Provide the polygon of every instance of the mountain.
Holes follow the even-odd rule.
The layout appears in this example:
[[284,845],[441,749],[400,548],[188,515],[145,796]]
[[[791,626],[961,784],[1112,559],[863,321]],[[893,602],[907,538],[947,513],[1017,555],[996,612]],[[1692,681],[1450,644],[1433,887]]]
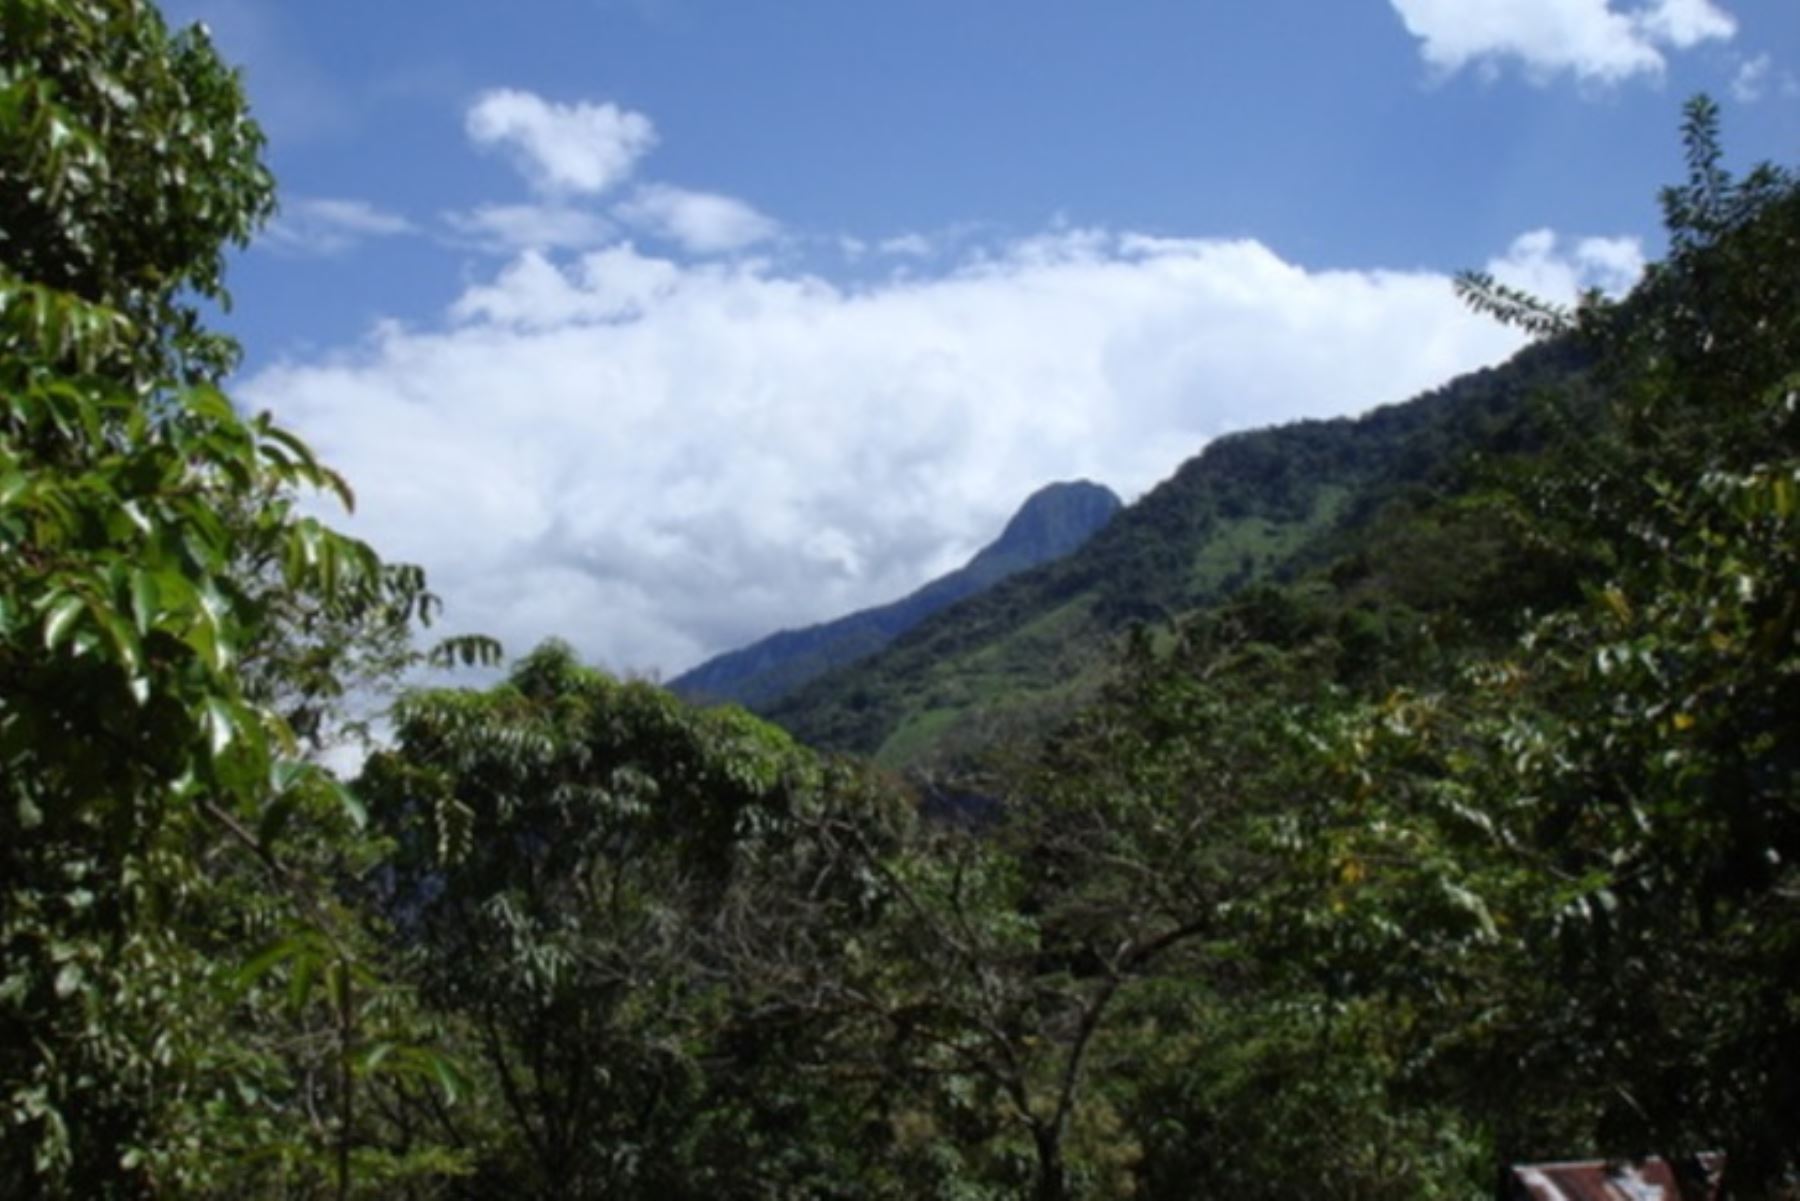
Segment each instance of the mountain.
[[[1118,636],[1138,623],[1157,623],[1219,602],[1260,581],[1282,581],[1343,552],[1355,533],[1411,490],[1445,489],[1474,455],[1500,453],[1533,435],[1532,396],[1579,373],[1578,355],[1564,345],[1530,347],[1503,366],[1472,373],[1411,401],[1374,410],[1360,418],[1304,422],[1223,437],[1211,443],[1072,554],[1014,576],[919,623],[876,654],[821,676],[764,710],[767,715],[815,747],[874,755],[889,766],[917,765],[963,747],[986,745],[1020,730],[1038,730],[1091,695],[1117,660]],[[1426,551],[1394,550],[1395,555],[1441,555],[1447,579],[1462,548],[1451,539]],[[1431,575],[1429,561],[1407,567],[1412,575]]]
[[687,700],[734,701],[755,709],[765,708],[824,673],[867,657],[942,609],[983,591],[1018,572],[1063,557],[1083,545],[1123,507],[1119,498],[1105,486],[1083,480],[1050,484],[1031,495],[1007,524],[1000,536],[963,567],[925,585],[903,599],[803,629],[778,632],[747,647],[715,657],[670,682],[670,689]]

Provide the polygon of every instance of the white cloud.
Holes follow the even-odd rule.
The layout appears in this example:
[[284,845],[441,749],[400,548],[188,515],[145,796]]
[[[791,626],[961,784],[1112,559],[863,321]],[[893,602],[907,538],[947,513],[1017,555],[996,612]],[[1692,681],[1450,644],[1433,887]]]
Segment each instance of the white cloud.
[[1641,242],[1636,237],[1606,238],[1589,237],[1576,242],[1572,252],[1564,254],[1559,248],[1560,239],[1552,230],[1542,229],[1526,233],[1515,239],[1505,255],[1489,262],[1488,271],[1500,282],[1559,303],[1567,303],[1588,289],[1597,288],[1608,295],[1621,296],[1641,278],[1646,264]]
[[1786,99],[1800,96],[1800,78],[1791,71],[1777,71],[1771,54],[1762,53],[1741,59],[1731,84],[1732,95],[1741,103],[1757,103],[1773,90]]
[[1765,53],[1743,60],[1740,64],[1731,85],[1734,97],[1743,103],[1752,103],[1760,99],[1764,94],[1772,68],[1772,57]]
[[1687,49],[1707,40],[1729,40],[1735,36],[1737,28],[1735,18],[1709,0],[1656,0],[1634,16],[1634,20],[1648,38],[1678,49]]
[[[615,226],[597,212],[570,203],[571,196],[604,194],[628,180],[658,139],[649,117],[606,103],[557,104],[520,89],[497,89],[483,94],[468,110],[465,129],[476,145],[505,147],[544,203],[493,205],[444,214],[448,226],[461,236],[491,250],[581,250],[600,246],[616,239]],[[645,183],[612,208],[612,217],[643,234],[676,244],[691,254],[715,254],[737,250],[771,239],[781,231],[778,223],[746,202],[727,195],[687,189],[663,183]]]
[[523,254],[489,283],[470,287],[450,310],[454,320],[465,323],[482,323],[524,330],[544,330],[600,322],[615,322],[642,316],[652,305],[673,293],[683,282],[683,270],[670,261],[642,256],[629,243],[585,256],[565,269],[538,252]]
[[332,255],[344,252],[366,239],[416,233],[416,227],[404,217],[388,212],[362,200],[309,197],[283,199],[279,215],[267,225],[264,238],[272,248],[295,254]]
[[1736,20],[1710,0],[1653,0],[1620,9],[1612,0],[1390,0],[1410,32],[1422,42],[1421,51],[1428,64],[1448,74],[1474,63],[1490,66],[1507,59],[1519,60],[1538,82],[1567,71],[1584,80],[1615,83],[1639,74],[1659,75],[1666,65],[1663,49],[1686,50],[1707,40],[1728,40],[1736,34]]
[[[1138,494],[1222,431],[1354,411],[1405,397],[1514,350],[1517,336],[1463,309],[1444,276],[1427,272],[1306,270],[1253,241],[1156,239],[1065,229],[971,252],[950,272],[850,289],[755,262],[722,259],[687,265],[621,245],[562,261],[532,251],[465,292],[440,328],[379,327],[361,349],[266,369],[243,388],[248,404],[276,409],[358,486],[356,529],[392,556],[424,563],[449,605],[452,628],[492,631],[517,652],[554,633],[616,669],[673,671],[768,632],[894,598],[972,554],[1036,486],[1083,475]],[[1635,270],[1634,245],[1591,239],[1564,258],[1541,233],[1517,244],[1505,260],[1514,277],[1567,298],[1581,282]]]
[[638,189],[633,196],[614,211],[620,220],[655,236],[673,241],[692,253],[707,254],[736,250],[769,239],[780,230],[777,223],[744,202],[728,196],[684,189],[655,183]]
[[616,231],[611,222],[593,211],[563,205],[489,204],[467,211],[445,213],[444,219],[453,231],[487,249],[505,252],[524,250],[587,249],[605,244],[614,238]]
[[546,195],[600,194],[630,176],[639,158],[654,146],[657,136],[650,118],[609,103],[557,104],[520,89],[495,89],[482,94],[468,110],[465,125],[469,137],[480,147],[505,147],[533,187]]

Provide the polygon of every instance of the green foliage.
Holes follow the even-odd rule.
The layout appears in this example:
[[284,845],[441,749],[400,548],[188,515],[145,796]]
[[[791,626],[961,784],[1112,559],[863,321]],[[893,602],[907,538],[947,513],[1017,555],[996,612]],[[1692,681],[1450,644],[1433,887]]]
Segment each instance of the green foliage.
[[[244,418],[217,388],[236,348],[199,324],[199,303],[223,300],[223,253],[271,211],[272,188],[238,82],[197,31],[171,36],[154,10],[134,0],[7,0],[0,26],[0,643],[0,1192],[21,1196],[248,1195],[254,1181],[274,1177],[347,1195],[352,1135],[348,1069],[331,1088],[304,1082],[357,1050],[358,994],[370,988],[357,918],[332,898],[331,875],[368,866],[357,806],[339,783],[305,761],[265,682],[305,639],[285,623],[296,606],[350,621],[378,611],[404,623],[427,603],[418,574],[385,567],[372,550],[295,511],[295,496],[321,490],[349,501],[347,486],[267,416]],[[326,941],[329,1002],[298,995],[292,1022],[239,989],[236,969],[257,945],[301,928]],[[323,1047],[309,1033],[322,1005],[332,1013]]]
[[[1687,127],[1691,180],[1665,197],[1674,251],[1625,302],[1584,301],[1567,328],[1593,351],[1607,409],[1491,480],[1487,496],[1391,511],[1322,584],[1252,595],[1189,629],[1175,650],[1147,656],[1050,761],[1063,787],[1090,794],[1078,812],[1171,815],[1116,842],[1094,829],[1080,842],[1163,887],[1181,879],[1197,846],[1238,849],[1232,879],[1263,881],[1231,902],[1230,945],[1243,973],[1212,985],[1272,1031],[1322,1021],[1312,1076],[1261,1102],[1238,1086],[1243,1052],[1196,1051],[1181,1130],[1145,1166],[1237,1194],[1297,1188],[1285,1169],[1308,1164],[1352,1172],[1360,1149],[1454,1122],[1455,1144],[1417,1143],[1400,1157],[1429,1176],[1396,1178],[1397,1195],[1419,1195],[1493,1160],[1726,1149],[1733,1195],[1770,1196],[1796,1169],[1800,1100],[1785,1064],[1800,1046],[1789,984],[1796,974],[1800,767],[1791,748],[1800,634],[1794,602],[1800,465],[1800,302],[1790,264],[1800,240],[1800,183],[1772,167],[1734,181],[1719,171],[1711,107],[1697,101]],[[1395,555],[1434,538],[1430,527],[1497,534],[1472,560],[1502,583],[1496,597],[1406,584]],[[1262,1145],[1244,1139],[1243,1106],[1271,1120],[1310,1094],[1327,1106],[1303,1124],[1317,1136]],[[1258,1157],[1239,1174],[1199,1150],[1229,1131],[1235,1153]],[[1541,582],[1504,586],[1519,555],[1557,565]],[[1402,1033],[1398,1042],[1329,1039],[1341,1021]],[[1509,315],[1519,298],[1485,294],[1482,305]],[[1277,1040],[1252,1069],[1281,1071]],[[1394,616],[1420,631],[1396,643]],[[1157,830],[1180,830],[1188,841],[1158,843]]]
[[[1223,440],[1085,549],[925,623],[865,669],[811,690],[805,729],[926,752],[975,707],[1024,741],[986,763],[986,800],[933,827],[888,779],[816,756],[740,709],[692,710],[651,685],[616,681],[548,643],[487,692],[413,692],[353,792],[306,757],[344,729],[343,698],[421,660],[407,636],[436,609],[421,576],[302,513],[298,497],[350,490],[271,418],[242,416],[219,389],[236,350],[199,323],[200,304],[223,301],[222,253],[268,214],[272,192],[238,82],[196,32],[173,35],[137,0],[0,0],[0,1193],[17,1197],[740,1197],[744,1198],[1479,1197],[1509,1158],[1726,1150],[1731,1196],[1777,1196],[1799,1173],[1800,751],[1800,180],[1774,167],[1725,174],[1711,104],[1689,107],[1687,181],[1664,194],[1671,252],[1623,302],[1589,296],[1567,313],[1469,276],[1469,299],[1554,341],[1411,407]],[[492,662],[497,648],[478,637],[440,645],[431,662]]]
[[[79,354],[107,354],[129,389],[140,394],[160,381],[216,381],[236,358],[229,341],[202,329],[193,297],[224,301],[224,249],[242,243],[273,210],[273,183],[260,158],[264,137],[247,112],[237,75],[220,63],[199,28],[171,36],[153,8],[139,0],[6,0],[0,27],[0,224],[8,280],[49,290],[32,303],[39,332],[61,325],[65,348]],[[122,344],[106,347],[78,336],[68,322],[107,321]],[[107,307],[112,313],[76,313],[54,302],[51,292]]]
[[[1506,786],[1532,798],[1543,886],[1564,903],[1545,917],[1544,941],[1583,965],[1572,977],[1589,1037],[1574,1070],[1610,1080],[1631,1101],[1601,1115],[1613,1136],[1670,1145],[1727,1145],[1738,1188],[1762,1183],[1795,1166],[1800,1100],[1789,1077],[1767,1067],[1800,1047],[1800,1031],[1781,981],[1792,978],[1800,930],[1794,863],[1800,851],[1800,764],[1789,745],[1800,661],[1795,484],[1800,468],[1800,284],[1783,264],[1800,251],[1800,178],[1766,165],[1735,181],[1720,169],[1715,108],[1703,98],[1688,107],[1688,183],[1664,193],[1672,252],[1630,300],[1587,317],[1615,395],[1619,437],[1584,495],[1546,489],[1560,526],[1605,548],[1580,604],[1546,618],[1530,633],[1521,692],[1495,720],[1508,756]],[[1670,1036],[1654,1053],[1638,1035],[1646,1019]]]
[[[1343,556],[1277,586],[1258,585],[1165,630],[1145,629],[1102,699],[1017,763],[995,768],[1010,797],[1003,816],[957,857],[911,879],[922,1012],[933,1014],[948,1095],[1012,1097],[997,1120],[955,1127],[964,1173],[1017,1193],[1278,1196],[1317,1192],[1390,1197],[1486,1195],[1496,1164],[1517,1159],[1727,1150],[1733,1196],[1774,1196],[1796,1169],[1794,1059],[1800,769],[1791,746],[1800,650],[1795,569],[1800,497],[1800,305],[1791,268],[1800,230],[1800,187],[1772,167],[1735,181],[1719,173],[1708,108],[1697,104],[1687,131],[1692,179],[1667,197],[1674,251],[1625,302],[1584,301],[1549,354],[1593,365],[1568,398],[1519,425],[1488,424],[1482,461],[1453,488],[1392,488],[1320,543]],[[1007,1139],[1035,1149],[1035,1170],[1001,1171]],[[1506,315],[1522,297],[1477,298]]]
[[880,906],[871,864],[905,832],[904,809],[804,753],[785,734],[735,709],[692,710],[648,683],[622,683],[578,664],[567,647],[549,643],[521,660],[506,683],[486,693],[414,693],[397,708],[396,747],[371,759],[361,786],[397,850],[381,877],[379,897],[406,949],[408,973],[426,1000],[465,1030],[483,1104],[455,1113],[396,1096],[420,1129],[481,1150],[469,1193],[554,1197],[851,1195],[858,1122],[849,1102],[867,1086],[836,1087],[828,1077],[848,1019],[838,1008],[845,958]]

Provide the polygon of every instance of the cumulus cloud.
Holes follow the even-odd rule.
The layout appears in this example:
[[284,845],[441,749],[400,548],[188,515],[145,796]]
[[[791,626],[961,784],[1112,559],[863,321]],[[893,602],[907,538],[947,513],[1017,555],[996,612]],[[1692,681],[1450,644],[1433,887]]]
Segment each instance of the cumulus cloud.
[[1566,71],[1584,80],[1613,84],[1639,74],[1659,75],[1666,65],[1664,49],[1686,50],[1708,40],[1728,40],[1736,34],[1736,20],[1711,0],[1652,0],[1621,8],[1611,0],[1390,0],[1410,32],[1420,40],[1423,57],[1432,67],[1449,74],[1475,62],[1490,67],[1509,59],[1521,62],[1531,77],[1541,82]]
[[743,201],[728,196],[689,190],[660,183],[639,188],[633,196],[615,210],[619,219],[647,233],[674,242],[693,253],[708,254],[736,250],[772,238],[779,230],[777,223]]
[[[1400,271],[1309,271],[1254,241],[1151,239],[1104,230],[1063,230],[965,253],[959,265],[929,278],[892,279],[856,288],[742,259],[679,262],[624,244],[565,258],[529,251],[468,288],[440,323],[421,329],[384,324],[359,349],[283,363],[246,382],[244,398],[291,421],[359,487],[357,530],[394,557],[422,562],[449,603],[453,628],[491,631],[517,652],[554,633],[616,669],[674,671],[770,631],[891,599],[960,562],[996,533],[1015,505],[1043,482],[1086,475],[1138,494],[1225,430],[1356,411],[1405,397],[1514,350],[1517,336],[1464,310],[1441,274]],[[1514,279],[1553,292],[1636,270],[1627,243],[1588,240],[1561,257],[1555,239],[1533,234],[1505,256]]]
[[673,292],[683,279],[683,271],[674,262],[643,256],[628,244],[585,256],[565,269],[539,253],[527,253],[516,260],[489,283],[469,287],[450,310],[454,320],[483,323],[523,330],[543,330],[592,322],[614,322],[640,317],[655,302]]
[[332,255],[347,251],[366,239],[416,233],[416,227],[404,217],[381,209],[365,201],[339,198],[297,197],[284,200],[278,217],[269,223],[263,238],[270,247],[293,254]]
[[1709,0],[1656,0],[1633,17],[1648,37],[1678,49],[1687,49],[1707,40],[1728,40],[1736,35],[1736,20]]
[[610,103],[558,104],[523,90],[494,89],[478,97],[466,114],[465,131],[478,146],[504,148],[535,189],[547,195],[595,195],[607,191],[631,175],[638,160],[654,146],[657,137],[650,118]]
[[575,201],[612,191],[634,175],[640,159],[654,147],[657,135],[649,118],[609,103],[556,104],[531,92],[501,88],[483,94],[469,107],[464,125],[476,146],[506,148],[542,203],[484,205],[471,210],[445,213],[445,222],[454,233],[477,246],[502,252],[591,249],[617,239],[616,221],[645,236],[675,244],[691,254],[708,255],[739,250],[775,237],[779,224],[739,198],[660,183],[643,183],[610,210],[614,221]]

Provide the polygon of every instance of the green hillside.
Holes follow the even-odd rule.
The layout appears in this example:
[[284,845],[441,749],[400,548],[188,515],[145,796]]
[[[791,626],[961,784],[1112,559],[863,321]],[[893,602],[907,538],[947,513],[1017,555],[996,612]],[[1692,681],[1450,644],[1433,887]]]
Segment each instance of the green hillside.
[[996,539],[960,568],[927,583],[902,599],[808,627],[777,632],[748,646],[712,658],[671,681],[668,687],[680,697],[698,703],[734,702],[756,709],[766,709],[817,677],[872,655],[926,618],[1017,573],[1068,554],[1089,539],[1117,513],[1122,503],[1111,490],[1087,480],[1048,484],[1028,498]]
[[763,711],[811,745],[873,755],[890,766],[913,765],[1050,723],[1088,696],[1107,676],[1121,634],[1138,622],[1155,623],[1223,600],[1256,582],[1287,579],[1345,549],[1385,506],[1415,494],[1436,495],[1463,487],[1473,461],[1537,441],[1530,399],[1576,373],[1578,353],[1556,345],[1531,347],[1504,366],[1474,373],[1410,401],[1376,410],[1360,418],[1305,422],[1222,437],[1130,507],[1076,553],[1010,579],[919,624],[884,651],[820,678]]

